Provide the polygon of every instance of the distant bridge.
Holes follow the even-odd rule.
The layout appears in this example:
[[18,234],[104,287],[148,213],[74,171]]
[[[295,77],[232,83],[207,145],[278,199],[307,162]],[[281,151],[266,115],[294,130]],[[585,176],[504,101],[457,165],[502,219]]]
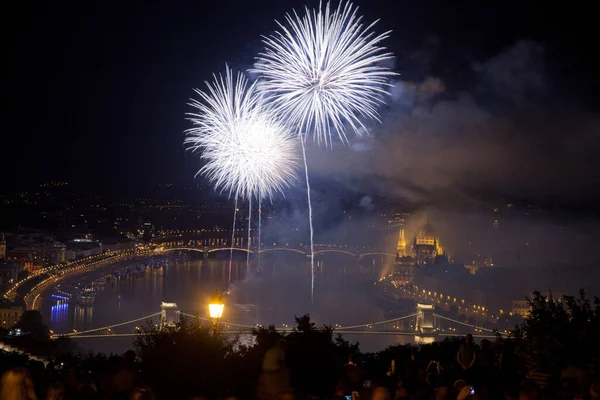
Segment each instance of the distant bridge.
[[[419,303],[416,308],[416,312],[412,314],[387,320],[346,326],[336,325],[332,326],[333,332],[348,335],[378,335],[413,336],[418,343],[431,343],[438,337],[453,337],[471,334],[477,338],[495,338],[499,336],[508,336],[507,332],[498,332],[494,330],[470,324],[437,314],[433,305]],[[215,321],[180,311],[174,303],[163,303],[161,311],[147,316],[107,326],[81,331],[75,330],[69,333],[52,334],[52,338],[67,337],[75,339],[122,337],[142,335],[146,334],[140,326],[145,323],[149,323],[157,327],[176,324],[182,317],[197,319],[208,326],[212,325]],[[219,320],[216,325],[219,331],[226,334],[251,334],[253,330],[263,326],[258,324],[247,325]],[[291,325],[283,324],[281,328],[276,328],[278,332],[287,333],[294,331]]]
[[[222,251],[239,251],[254,254],[260,254],[284,251],[297,253],[310,258],[310,248],[302,246],[297,247],[285,246],[279,246],[263,247],[259,250],[254,246],[249,247],[239,246],[229,246],[217,245],[201,246],[190,244],[186,244],[179,242],[171,244],[163,244],[156,249],[156,253],[176,251],[194,251],[203,253],[206,259],[210,253]],[[380,251],[364,250],[365,249],[342,248],[328,247],[326,248],[317,248],[314,252],[315,256],[327,254],[342,254],[361,259],[365,257],[372,256],[395,257],[397,254]]]

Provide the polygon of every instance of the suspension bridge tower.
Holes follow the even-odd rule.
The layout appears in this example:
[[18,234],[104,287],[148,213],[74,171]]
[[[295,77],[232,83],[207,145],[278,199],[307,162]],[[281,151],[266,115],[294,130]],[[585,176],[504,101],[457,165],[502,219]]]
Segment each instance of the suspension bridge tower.
[[416,310],[417,312],[415,328],[416,331],[415,342],[423,344],[433,343],[435,340],[435,336],[436,330],[434,314],[434,306],[430,304],[417,303]]
[[173,325],[177,324],[179,315],[178,308],[176,303],[172,303],[162,302],[161,305],[161,323],[164,325]]

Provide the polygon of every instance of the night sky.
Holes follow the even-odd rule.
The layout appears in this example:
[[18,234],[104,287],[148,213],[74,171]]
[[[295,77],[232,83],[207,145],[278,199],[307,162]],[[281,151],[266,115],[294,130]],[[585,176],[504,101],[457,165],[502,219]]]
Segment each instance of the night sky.
[[[565,3],[514,1],[356,1],[367,21],[381,18],[377,31],[394,30],[386,45],[397,55],[395,70],[401,74],[394,100],[384,112],[384,125],[374,128],[375,146],[389,147],[385,141],[415,150],[410,165],[394,164],[399,154],[382,152],[380,157],[390,157],[388,164],[370,166],[349,177],[340,172],[332,174],[342,183],[381,180],[386,189],[369,186],[359,190],[387,192],[392,178],[400,188],[395,195],[421,198],[461,187],[461,193],[492,191],[497,195],[550,196],[569,194],[565,200],[592,200],[599,196],[598,131],[599,84],[595,13],[587,6]],[[3,26],[12,28],[4,34],[8,47],[5,60],[2,152],[0,158],[6,187],[21,187],[59,178],[83,185],[121,190],[160,183],[190,184],[199,165],[197,158],[185,152],[182,145],[188,98],[215,72],[222,72],[226,63],[237,69],[249,68],[261,47],[259,35],[271,33],[287,11],[318,2],[286,1],[223,1],[17,2],[3,11]],[[411,88],[433,78],[443,82],[444,90],[434,99],[414,101],[407,108],[405,99]],[[438,136],[413,134],[425,130],[415,116],[426,111],[429,125],[440,116],[440,108],[448,110],[451,120],[441,142]],[[500,134],[489,133],[487,127],[472,133],[473,109],[504,121],[510,128]],[[510,158],[513,136],[523,137],[519,158]],[[469,104],[465,117],[457,117],[456,104]],[[469,157],[490,150],[490,161]],[[422,160],[447,160],[432,168]],[[412,168],[427,172],[417,179]],[[503,168],[509,163],[522,165],[517,169]]]

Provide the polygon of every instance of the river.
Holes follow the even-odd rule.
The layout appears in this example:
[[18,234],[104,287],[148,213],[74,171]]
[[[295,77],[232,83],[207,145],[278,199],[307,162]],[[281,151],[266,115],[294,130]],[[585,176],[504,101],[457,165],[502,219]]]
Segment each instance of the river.
[[[408,314],[413,310],[386,303],[374,295],[373,282],[381,273],[385,261],[381,259],[361,263],[345,255],[330,255],[320,258],[316,265],[314,303],[311,303],[310,265],[303,256],[286,253],[263,256],[257,269],[257,260],[252,260],[248,268],[244,254],[236,254],[232,263],[232,285],[228,285],[229,275],[229,253],[218,253],[217,258],[203,259],[195,252],[179,252],[166,255],[130,260],[106,267],[92,273],[63,281],[59,287],[45,293],[41,311],[46,322],[55,333],[62,333],[92,329],[127,321],[159,312],[161,302],[175,302],[181,312],[207,317],[209,299],[217,289],[224,293],[229,290],[222,320],[241,324],[284,325],[293,326],[294,318],[308,313],[318,325],[352,325],[380,321],[392,316],[391,311]],[[76,340],[85,351],[121,353],[132,347],[133,337],[108,337]],[[345,339],[360,342],[362,350],[375,351],[395,343],[406,342],[405,337],[350,335]],[[102,285],[96,285],[86,305],[79,301],[56,298],[67,293],[75,294],[107,274],[115,276]],[[118,329],[118,333],[132,333],[136,324]]]

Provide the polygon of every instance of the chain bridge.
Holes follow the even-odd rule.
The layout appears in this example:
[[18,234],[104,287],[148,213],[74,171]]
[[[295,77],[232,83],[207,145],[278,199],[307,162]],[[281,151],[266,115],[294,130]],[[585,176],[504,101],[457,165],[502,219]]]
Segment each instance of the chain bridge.
[[[336,324],[331,327],[336,334],[349,335],[381,335],[414,336],[417,343],[430,343],[441,337],[453,337],[471,334],[477,338],[495,338],[499,335],[506,336],[506,334],[482,327],[465,323],[436,313],[434,305],[418,303],[415,312],[411,314],[387,320],[344,326]],[[50,336],[54,339],[64,337],[75,339],[104,338],[133,336],[146,334],[141,326],[149,324],[159,327],[169,325],[174,325],[184,318],[198,319],[201,324],[215,325],[220,333],[238,335],[251,334],[253,330],[263,326],[258,324],[248,325],[221,320],[215,321],[179,310],[175,303],[163,303],[160,311],[153,314],[103,327],[66,333],[54,333]],[[283,324],[275,327],[280,333],[289,333],[293,331],[292,325]]]

